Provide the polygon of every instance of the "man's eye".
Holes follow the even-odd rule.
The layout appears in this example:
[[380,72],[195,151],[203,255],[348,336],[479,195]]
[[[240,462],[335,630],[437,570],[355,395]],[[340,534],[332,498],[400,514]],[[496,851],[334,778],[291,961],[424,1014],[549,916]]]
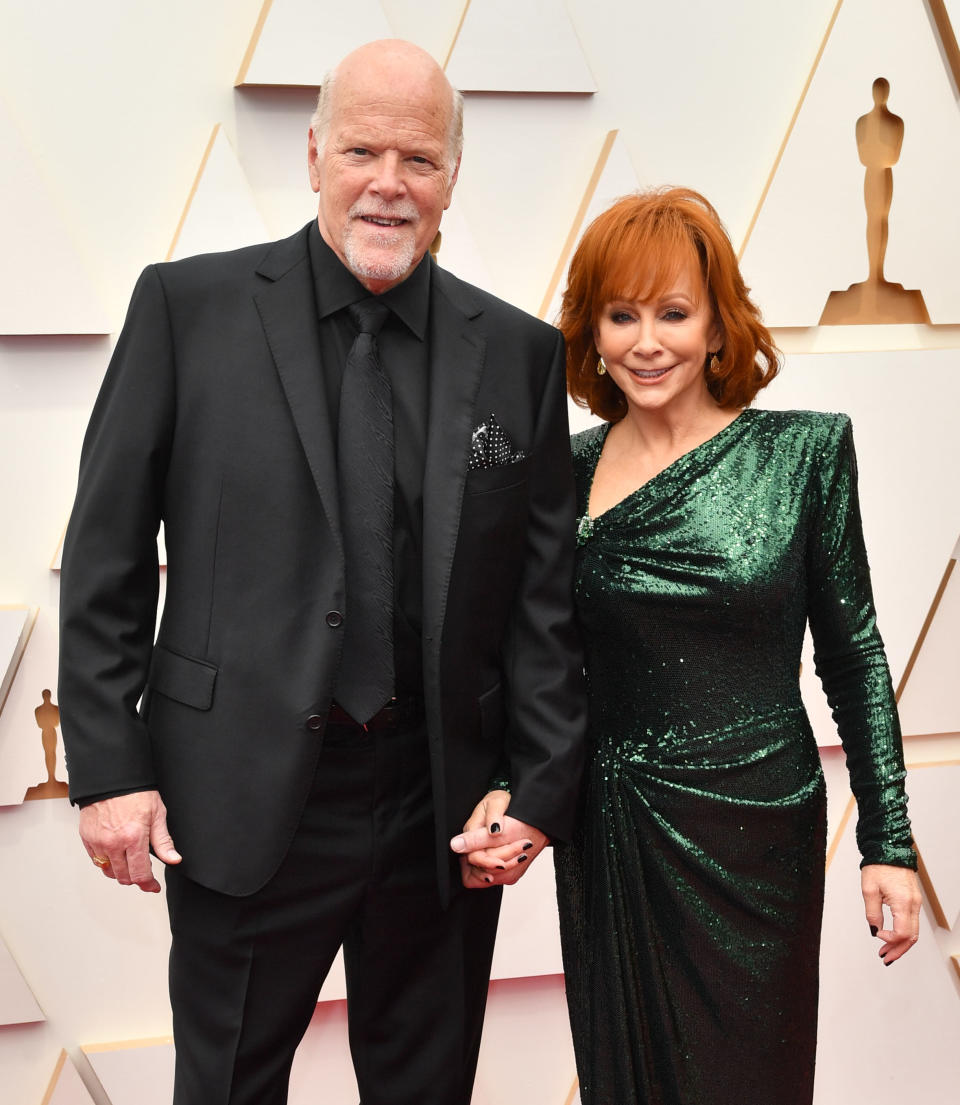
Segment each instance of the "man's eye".
[[351,153],[357,156],[361,156],[365,155],[369,152],[366,148],[360,147],[356,147],[351,149]]

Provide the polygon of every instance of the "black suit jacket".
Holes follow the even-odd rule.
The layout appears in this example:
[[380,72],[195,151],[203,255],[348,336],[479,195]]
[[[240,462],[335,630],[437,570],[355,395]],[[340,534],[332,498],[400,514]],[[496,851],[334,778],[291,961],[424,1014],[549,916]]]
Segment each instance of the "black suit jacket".
[[[230,895],[251,894],[270,878],[286,852],[311,784],[342,643],[337,611],[348,617],[334,448],[322,380],[307,228],[278,243],[149,267],[140,278],[84,441],[77,498],[65,542],[61,579],[61,656],[59,702],[73,799],[130,789],[160,789],[187,876]],[[585,725],[581,660],[571,612],[573,504],[560,338],[555,330],[434,266],[430,319],[431,386],[424,489],[423,664],[441,893],[447,894],[451,865],[447,843],[504,764],[512,781],[512,814],[561,839],[569,833],[579,778]],[[472,430],[492,412],[526,457],[517,463],[467,472]],[[155,537],[162,518],[167,546],[167,588],[162,620],[154,643],[158,577]]]

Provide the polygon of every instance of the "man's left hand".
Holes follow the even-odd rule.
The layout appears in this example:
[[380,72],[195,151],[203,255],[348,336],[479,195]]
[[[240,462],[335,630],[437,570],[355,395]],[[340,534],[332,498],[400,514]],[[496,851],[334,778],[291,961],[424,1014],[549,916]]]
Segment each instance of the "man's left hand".
[[490,791],[478,804],[465,825],[463,833],[451,839],[451,848],[460,858],[462,884],[469,889],[481,889],[496,885],[511,885],[520,879],[530,864],[550,841],[540,829],[505,814],[511,798],[507,791]]

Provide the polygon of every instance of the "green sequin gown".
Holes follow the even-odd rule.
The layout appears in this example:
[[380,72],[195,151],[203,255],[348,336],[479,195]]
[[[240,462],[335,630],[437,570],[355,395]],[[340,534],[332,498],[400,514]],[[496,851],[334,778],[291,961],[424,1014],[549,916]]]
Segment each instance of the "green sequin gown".
[[583,1105],[808,1105],[812,1101],[825,849],[825,792],[817,747],[801,701],[798,677],[805,624],[810,621],[817,669],[837,721],[859,807],[858,840],[864,861],[914,866],[904,792],[901,742],[889,672],[876,626],[857,501],[856,468],[849,420],[844,415],[748,410],[713,438],[686,454],[617,505],[591,521],[587,509],[590,485],[608,426],[595,427],[573,437],[579,504],[577,603],[586,643],[592,750],[577,837],[556,854],[564,963]]

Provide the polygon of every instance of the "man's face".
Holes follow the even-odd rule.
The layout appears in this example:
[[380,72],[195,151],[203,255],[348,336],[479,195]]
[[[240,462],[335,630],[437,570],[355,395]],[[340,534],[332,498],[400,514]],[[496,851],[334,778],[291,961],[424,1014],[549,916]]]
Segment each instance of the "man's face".
[[405,279],[420,261],[434,239],[443,212],[449,205],[459,165],[450,166],[449,132],[452,106],[449,87],[436,74],[419,72],[416,67],[394,68],[390,73],[371,65],[341,67],[333,87],[329,129],[319,151],[311,130],[308,156],[311,184],[319,196],[318,221],[322,236],[344,263],[372,293],[379,294]]

